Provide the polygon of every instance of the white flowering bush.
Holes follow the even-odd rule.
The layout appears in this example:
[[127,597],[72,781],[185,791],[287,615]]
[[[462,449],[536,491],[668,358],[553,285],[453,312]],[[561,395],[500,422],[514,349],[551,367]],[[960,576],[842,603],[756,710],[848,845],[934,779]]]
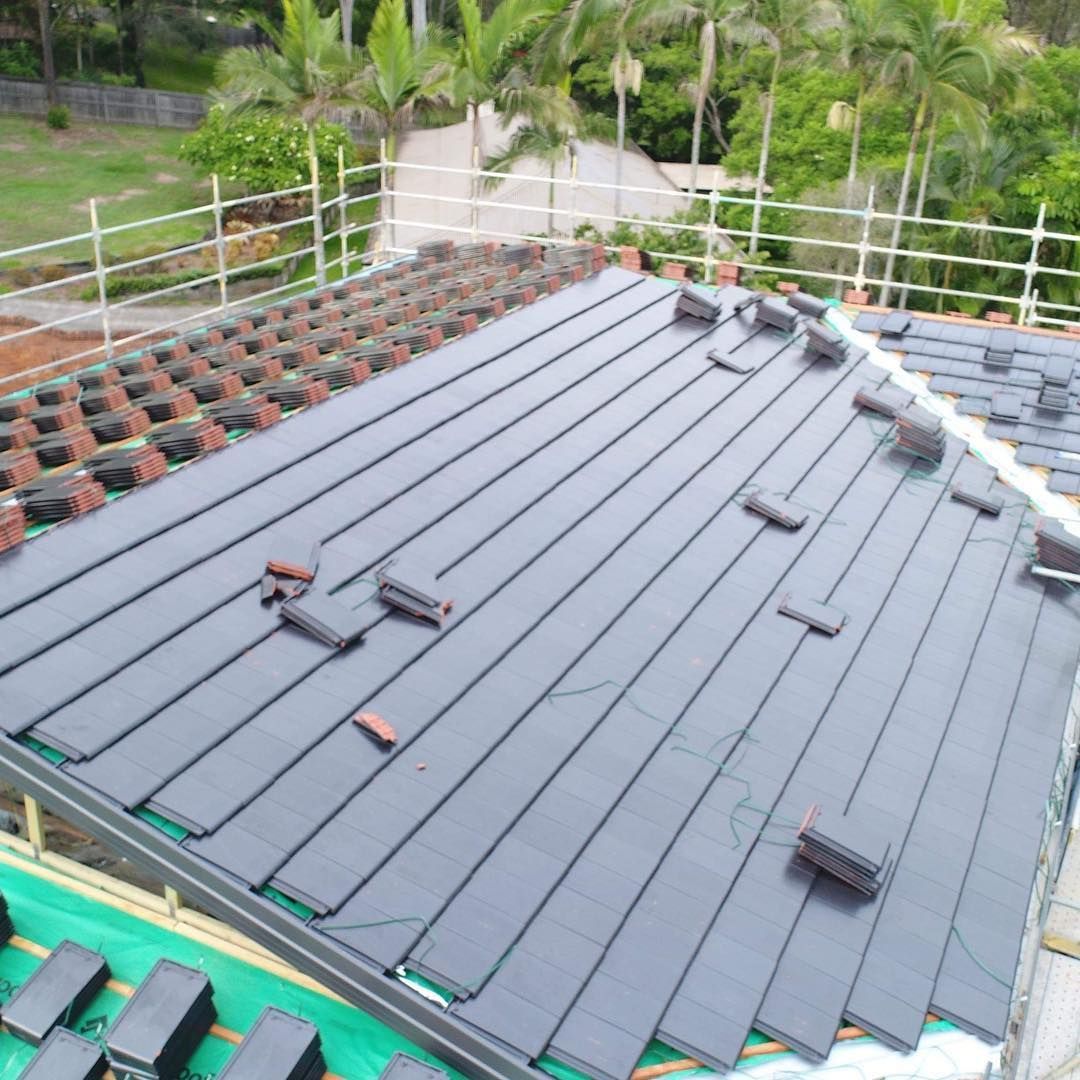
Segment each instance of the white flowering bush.
[[[198,129],[182,143],[178,155],[205,175],[217,173],[222,181],[239,183],[251,194],[293,187],[310,182],[306,132],[302,121],[267,112],[253,111],[227,116],[220,106],[214,106]],[[336,177],[338,146],[343,146],[346,168],[354,163],[355,149],[349,134],[341,125],[319,120],[315,130],[317,154],[321,175],[327,180]]]

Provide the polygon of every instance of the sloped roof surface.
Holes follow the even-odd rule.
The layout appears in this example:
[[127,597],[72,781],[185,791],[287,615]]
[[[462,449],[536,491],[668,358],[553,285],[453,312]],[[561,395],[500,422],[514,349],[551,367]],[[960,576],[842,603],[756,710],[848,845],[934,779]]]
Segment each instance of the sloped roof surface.
[[856,329],[880,333],[880,346],[906,354],[902,361],[904,369],[929,373],[931,390],[960,396],[958,411],[988,418],[986,434],[1019,443],[1018,462],[1052,469],[1048,484],[1051,491],[1080,496],[1080,383],[1077,378],[1080,361],[1080,340],[1013,327],[971,326],[897,312],[889,314],[862,313],[855,322]]
[[[882,374],[864,362],[813,360],[801,342],[732,311],[745,292],[728,288],[717,324],[677,317],[672,286],[612,268],[178,473],[0,559],[3,768],[77,820],[103,822],[111,839],[173,868],[178,884],[378,1014],[406,1027],[430,1021],[431,1045],[472,1075],[520,1077],[545,1053],[594,1077],[627,1077],[653,1036],[719,1067],[734,1063],[752,1026],[819,1057],[848,1018],[897,1046],[913,1046],[929,1009],[991,1039],[1001,1038],[1080,644],[1075,598],[1031,575],[1016,542],[1025,508],[955,439],[932,474],[883,442],[885,420],[852,407],[854,392]],[[364,642],[341,652],[304,635],[259,601],[259,577],[277,537],[323,539],[316,586],[371,618]],[[795,826],[812,803],[852,813],[892,843],[894,871],[874,900],[814,872],[794,852]],[[393,555],[432,569],[452,609],[441,630],[382,605],[371,572]],[[847,622],[831,637],[777,612],[787,593],[839,608]],[[791,495],[810,517],[791,531],[741,506],[753,490]],[[401,964],[454,991],[446,1016],[384,974]],[[1006,497],[996,518],[948,497],[952,483]],[[351,722],[358,710],[380,713],[399,738],[389,752]],[[709,350],[734,351],[754,369],[742,376],[709,361]],[[132,813],[139,808],[184,828],[171,840]],[[258,891],[266,886],[313,913],[289,913]],[[53,765],[25,744],[27,738],[67,756]]]

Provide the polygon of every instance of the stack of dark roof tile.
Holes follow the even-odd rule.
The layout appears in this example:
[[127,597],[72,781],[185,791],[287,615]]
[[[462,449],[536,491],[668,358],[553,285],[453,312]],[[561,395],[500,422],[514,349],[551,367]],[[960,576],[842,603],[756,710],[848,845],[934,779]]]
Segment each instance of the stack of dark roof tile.
[[911,405],[897,416],[896,445],[931,461],[940,462],[944,456],[946,437],[941,425],[941,420],[917,405]]
[[0,422],[0,450],[17,449],[27,446],[38,434],[38,430],[32,421],[24,416],[10,421]]
[[187,340],[168,343],[161,343],[151,347],[149,351],[158,363],[162,364],[181,359],[189,355],[192,350],[191,345]]
[[0,490],[21,485],[37,476],[41,468],[40,463],[36,455],[32,450],[24,448],[17,450],[0,452]]
[[234,337],[230,343],[234,346],[241,346],[249,356],[274,347],[280,343],[277,334],[269,330],[261,330]]
[[327,301],[321,307],[309,314],[305,320],[311,331],[322,329],[328,329],[341,328],[336,324],[341,324],[344,319],[344,314],[341,308],[331,301]]
[[231,364],[245,360],[248,356],[246,351],[242,346],[226,343],[208,348],[198,354],[209,362],[211,368],[218,369],[224,368]]
[[198,352],[213,346],[222,344],[225,340],[224,336],[220,331],[211,329],[205,331],[192,333],[185,336],[185,340],[192,352]]
[[317,347],[313,342],[296,342],[279,346],[272,351],[272,355],[281,361],[284,369],[289,370],[296,368],[304,364],[318,361],[321,356]]
[[1022,414],[1023,402],[1023,395],[1014,391],[1000,390],[994,392],[991,398],[990,411],[990,416],[995,419],[1014,420],[1019,420]]
[[219,423],[206,417],[189,422],[174,423],[155,430],[148,437],[148,441],[162,451],[168,460],[188,460],[210,451],[224,448],[228,442],[225,428]]
[[1016,343],[1016,335],[1015,331],[995,330],[991,337],[991,342],[986,351],[985,363],[998,366],[1008,366],[1012,364]]
[[272,401],[278,402],[284,408],[296,408],[314,404],[327,399],[330,391],[327,381],[313,378],[308,375],[302,375],[295,378],[277,380],[263,384],[259,389]]
[[978,491],[960,484],[955,484],[950,493],[952,499],[971,505],[984,512],[997,516],[1000,512],[1004,505],[1004,497],[983,491]]
[[199,1042],[208,1032],[216,1016],[212,998],[212,984],[205,973],[164,959],[158,961],[130,998],[108,1030],[105,1039],[107,1051],[115,1072],[122,1075],[125,1069],[139,1077],[172,1079],[177,1076]]
[[68,464],[84,458],[97,451],[98,442],[91,430],[85,427],[80,426],[65,429],[38,437],[32,444],[34,450],[43,466],[55,466]]
[[1080,574],[1080,538],[1065,529],[1059,520],[1048,518],[1040,518],[1036,524],[1035,535],[1036,561],[1041,567],[1071,574]]
[[1066,354],[1052,351],[1046,358],[1042,373],[1043,385],[1051,385],[1068,389],[1072,381],[1075,362],[1071,353]]
[[519,266],[528,266],[539,260],[544,252],[539,243],[517,243],[503,246],[495,249],[492,255],[492,261],[497,265],[505,266],[511,264]]
[[325,382],[333,390],[353,386],[362,382],[370,376],[372,369],[366,361],[351,356],[334,357],[303,365],[300,369],[300,373]]
[[156,369],[151,371],[128,375],[121,379],[121,384],[132,398],[136,398],[169,389],[173,384],[171,376],[165,371]]
[[0,892],[0,943],[6,943],[10,938],[14,932],[14,926],[10,916],[7,900],[3,892]]
[[769,297],[761,299],[756,305],[755,322],[766,324],[787,333],[794,333],[797,324],[798,312],[783,299]]
[[58,405],[75,401],[79,396],[81,387],[78,382],[73,380],[65,380],[42,385],[36,388],[35,394],[40,404],[45,405]]
[[471,299],[459,305],[457,309],[461,314],[473,314],[480,320],[485,320],[504,315],[506,308],[504,302],[499,297],[481,298]]
[[124,408],[129,402],[128,394],[123,387],[115,385],[85,390],[80,400],[80,405],[86,415],[92,415]]
[[375,312],[384,319],[389,327],[397,326],[403,323],[413,322],[419,318],[420,312],[417,306],[412,303],[399,303],[380,306]]
[[290,322],[274,324],[274,332],[281,345],[307,335],[315,328],[307,319],[294,318]]
[[199,402],[211,402],[235,397],[244,391],[244,382],[240,375],[232,371],[219,371],[189,380],[184,384],[185,388],[191,391]]
[[83,419],[83,412],[80,406],[72,400],[61,404],[40,406],[30,417],[39,432],[53,432],[79,425]]
[[808,518],[807,512],[795,504],[787,497],[755,491],[745,500],[744,505],[747,509],[754,511],[790,529],[796,529],[802,526]]
[[361,639],[367,627],[366,618],[361,612],[350,609],[326,593],[313,589],[300,596],[284,601],[279,610],[281,617],[326,644],[339,648],[344,648]]
[[276,333],[279,327],[285,325],[286,321],[285,313],[279,308],[270,308],[250,313],[248,317],[256,330],[267,328],[271,329]]
[[449,1080],[449,1074],[414,1057],[398,1050],[392,1057],[377,1080]]
[[451,313],[437,316],[431,320],[430,325],[441,329],[445,339],[457,337],[476,330],[479,324],[475,315]]
[[580,266],[589,274],[597,272],[606,265],[607,257],[602,244],[592,244],[584,243],[571,246],[547,249],[543,251],[542,260],[545,265],[557,267],[569,267]]
[[0,399],[0,421],[10,421],[28,416],[39,407],[40,403],[36,396],[29,394],[19,395]]
[[228,430],[260,430],[269,426],[281,419],[281,406],[269,400],[265,395],[258,394],[247,398],[227,400],[212,403],[204,410],[207,415],[221,423]]
[[231,364],[229,370],[239,374],[245,384],[250,386],[268,379],[277,379],[284,373],[284,365],[280,359],[272,355],[254,355],[242,361]]
[[5,1027],[13,1036],[38,1047],[56,1027],[60,1027],[79,1014],[108,980],[110,972],[104,957],[69,940],[60,942],[3,1007],[1,1015]]
[[395,343],[388,340],[381,340],[377,342],[372,342],[351,350],[347,354],[351,359],[365,362],[371,371],[379,371],[405,363],[409,360],[411,354],[407,345],[403,343]]
[[221,1071],[217,1073],[217,1080],[321,1080],[326,1071],[326,1064],[322,1054],[320,1034],[316,1025],[271,1006],[265,1008]]
[[437,347],[444,340],[441,329],[425,326],[419,326],[394,332],[388,332],[386,336],[388,341],[407,347],[411,353],[420,353]]
[[807,351],[816,356],[821,356],[835,361],[839,363],[844,361],[848,355],[849,343],[845,336],[820,322],[808,322],[806,325]]
[[1038,402],[1039,407],[1059,411],[1067,411],[1070,406],[1070,400],[1068,390],[1044,383],[1040,391]]
[[853,403],[858,406],[894,418],[910,406],[914,400],[914,394],[892,386],[864,386],[859,388],[854,396]]
[[720,315],[723,305],[719,292],[702,286],[684,282],[680,287],[676,307],[677,311],[702,320],[715,321]]
[[141,353],[136,355],[119,359],[114,362],[117,369],[125,376],[148,373],[156,370],[158,366],[157,358],[149,353]]
[[39,478],[21,489],[17,495],[27,516],[34,522],[47,522],[58,521],[84,513],[105,505],[105,487],[86,473],[70,473],[64,475]]
[[151,427],[150,415],[141,407],[131,407],[90,417],[86,423],[99,443],[116,442],[142,434]]
[[315,344],[321,355],[327,355],[348,348],[356,343],[356,335],[351,329],[327,329],[315,331],[303,340],[307,343]]
[[80,371],[75,377],[81,386],[88,389],[119,384],[121,377],[120,373],[115,367],[106,366]]
[[162,364],[160,368],[168,373],[174,382],[181,382],[208,374],[211,369],[210,361],[203,355],[191,355]]
[[[23,542],[26,525],[26,517],[22,506],[17,503],[0,504],[0,552],[6,551]],[[0,943],[6,941],[12,931],[10,922],[0,893]]]
[[107,1072],[108,1062],[104,1053],[96,1043],[64,1028],[57,1028],[45,1040],[23,1071],[19,1074],[20,1080],[100,1080]]
[[152,445],[144,444],[139,446],[122,448],[101,452],[88,459],[85,464],[88,471],[109,490],[126,490],[165,475],[168,471],[166,455]]
[[535,285],[524,282],[516,282],[516,283],[499,288],[494,291],[492,296],[501,300],[508,308],[532,303],[536,301],[538,294]]
[[139,399],[138,404],[155,422],[176,419],[190,415],[198,409],[198,402],[195,393],[188,388],[173,387],[162,392],[146,395]]
[[800,289],[788,295],[787,302],[798,311],[816,319],[822,318],[828,312],[828,304],[823,300],[812,294],[805,292]]
[[422,258],[432,257],[438,261],[446,261],[452,258],[455,254],[453,241],[448,239],[435,239],[420,243],[417,247],[417,255]]
[[379,570],[376,575],[381,597],[386,603],[416,617],[441,627],[444,618],[450,609],[451,602],[439,597],[434,574],[428,569],[404,559],[398,559]]
[[232,320],[221,323],[212,328],[220,332],[226,341],[231,341],[235,337],[250,333],[255,329],[255,325],[250,319],[246,318]]
[[389,325],[383,316],[376,314],[366,314],[345,320],[342,324],[342,328],[348,328],[356,334],[358,339],[369,337],[382,333],[387,330]]
[[823,812],[816,803],[808,809],[798,833],[801,844],[798,852],[801,856],[862,893],[871,897],[878,892],[888,871],[890,843],[853,817],[832,811]]

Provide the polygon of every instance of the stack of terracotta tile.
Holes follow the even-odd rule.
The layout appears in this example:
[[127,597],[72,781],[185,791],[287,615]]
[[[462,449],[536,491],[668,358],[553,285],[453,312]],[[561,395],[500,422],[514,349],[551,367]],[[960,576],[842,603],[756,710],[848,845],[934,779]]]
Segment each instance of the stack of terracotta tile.
[[198,355],[206,359],[212,368],[217,369],[223,368],[233,363],[246,359],[247,353],[243,346],[226,343],[209,347],[201,351]]
[[24,416],[10,421],[0,421],[0,450],[16,449],[27,446],[38,434],[38,430],[32,421]]
[[312,378],[310,375],[301,375],[297,377],[266,382],[259,389],[272,401],[277,402],[285,409],[292,409],[314,404],[326,400],[330,395],[330,387],[326,380]]
[[98,443],[93,433],[87,427],[77,426],[40,436],[32,442],[33,448],[42,464],[46,466],[58,466],[81,460],[96,451]]
[[518,306],[533,303],[537,298],[537,290],[535,285],[524,283],[501,287],[492,295],[502,300],[507,307]]
[[138,398],[152,393],[156,393],[167,389],[173,385],[173,381],[171,377],[165,370],[156,370],[132,374],[124,377],[120,380],[121,384],[132,398]]
[[210,451],[224,448],[228,442],[225,429],[221,424],[208,418],[203,418],[192,421],[171,424],[156,430],[148,435],[148,441],[162,451],[169,460],[188,460]]
[[477,317],[473,314],[450,313],[445,315],[439,315],[430,322],[431,327],[437,327],[442,330],[444,339],[453,338],[475,331],[479,324]]
[[70,473],[65,475],[42,478],[26,486],[17,495],[27,516],[32,522],[45,522],[58,521],[87,512],[105,504],[106,491],[104,486],[86,473]]
[[247,318],[228,321],[211,328],[221,333],[226,341],[241,335],[251,333],[255,328],[254,323]]
[[86,461],[86,467],[92,476],[109,490],[125,490],[158,478],[166,474],[168,470],[166,455],[152,445],[143,445],[104,451],[93,456]]
[[314,328],[305,318],[295,318],[289,322],[274,325],[274,332],[281,344],[292,342],[309,334]]
[[310,328],[317,329],[332,328],[334,324],[342,322],[345,316],[341,308],[331,303],[327,303],[308,314],[304,320]]
[[31,414],[31,419],[39,432],[52,432],[76,426],[83,420],[83,413],[81,407],[73,401],[68,401],[62,404],[41,406]]
[[85,414],[92,415],[124,408],[129,403],[129,396],[123,387],[115,385],[84,390],[79,403]]
[[260,430],[269,426],[281,419],[282,412],[280,404],[271,401],[262,393],[247,398],[216,402],[207,406],[205,410],[206,414],[218,421],[228,430]]
[[356,359],[351,356],[343,356],[323,360],[310,364],[305,364],[298,370],[303,374],[308,375],[315,379],[323,381],[333,390],[356,385],[364,381],[370,376],[372,369],[364,360]]
[[327,355],[347,348],[356,343],[357,338],[354,331],[347,329],[326,329],[324,330],[317,330],[304,339],[304,343],[314,344],[318,349],[321,355]]
[[470,300],[458,306],[457,311],[462,314],[473,314],[480,320],[486,320],[504,315],[507,308],[502,299],[496,297],[488,298],[481,297],[474,300]]
[[180,387],[173,387],[167,390],[139,398],[138,405],[147,412],[153,422],[159,422],[182,418],[190,415],[198,409],[198,402],[195,395],[191,390]]
[[153,346],[150,351],[159,365],[181,359],[189,355],[192,350],[190,343],[185,340]]
[[375,313],[381,316],[390,327],[403,323],[413,322],[419,318],[420,312],[417,306],[413,303],[398,303],[381,306],[375,309]]
[[185,340],[192,352],[197,352],[222,344],[225,340],[224,335],[218,330],[211,329],[203,332],[198,332],[186,335]]
[[[6,551],[21,543],[24,538],[26,523],[26,517],[22,506],[17,504],[0,505],[0,552]],[[7,914],[5,909],[3,916],[5,920]]]
[[0,490],[22,485],[37,476],[40,471],[40,464],[36,455],[31,449],[23,449],[0,452]]
[[285,323],[285,314],[280,308],[269,308],[251,313],[247,316],[257,330],[269,327],[276,332],[278,326]]
[[78,382],[71,380],[65,380],[46,384],[35,388],[35,395],[41,405],[60,405],[78,400],[81,388]]
[[376,314],[365,314],[346,319],[342,324],[343,329],[348,329],[354,332],[358,338],[366,338],[383,332],[388,328],[388,324],[383,316]]
[[24,394],[20,396],[7,397],[0,400],[0,421],[6,422],[27,417],[40,406],[38,400],[33,394]]
[[203,403],[232,398],[243,392],[244,388],[243,380],[239,374],[231,371],[218,371],[186,381],[184,387],[192,392],[198,401]]
[[151,425],[151,418],[142,407],[131,407],[96,415],[88,419],[87,424],[98,443],[115,442],[134,437],[147,431]]
[[267,349],[271,349],[280,343],[277,334],[269,330],[261,330],[234,337],[230,343],[234,346],[240,346],[244,348],[246,355],[250,356]]
[[284,365],[278,357],[271,355],[256,355],[231,365],[229,370],[240,375],[245,385],[253,385],[268,379],[277,379],[284,373]]

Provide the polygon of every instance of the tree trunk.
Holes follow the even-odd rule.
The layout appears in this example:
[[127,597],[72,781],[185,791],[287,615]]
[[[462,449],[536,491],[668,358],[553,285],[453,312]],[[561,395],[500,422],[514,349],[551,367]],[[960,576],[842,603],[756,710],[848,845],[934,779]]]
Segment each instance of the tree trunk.
[[[934,114],[931,118],[927,134],[927,142],[914,211],[914,217],[922,218],[935,144],[937,118]],[[904,273],[904,286],[901,290],[898,305],[901,309],[906,307],[908,296],[907,284],[910,280],[910,268]]]
[[620,217],[622,209],[622,190],[623,158],[625,139],[626,109],[626,89],[620,79],[620,85],[616,87],[617,105],[617,125],[615,175],[614,217]]
[[[925,96],[920,101],[913,124],[909,147],[902,178],[896,213],[890,240],[890,249],[898,248],[903,224],[901,218],[905,214],[910,184],[926,114],[927,100]],[[884,275],[884,282],[879,303],[887,308],[890,297],[890,285],[895,266],[895,255],[891,250],[887,257]]]
[[426,35],[427,27],[427,0],[411,0],[413,40],[416,46],[420,45]]
[[780,66],[780,56],[778,52],[775,60],[769,89],[766,96],[765,114],[758,171],[755,189],[755,197],[749,246],[749,253],[752,257],[757,252],[762,210],[761,202],[763,198],[768,163],[775,98]]
[[38,0],[38,10],[42,57],[42,67],[46,90],[47,103],[51,107],[57,104],[56,74],[53,49],[51,24],[48,0]]
[[554,215],[555,201],[555,187],[556,163],[554,159],[550,163],[549,173],[550,181],[548,191],[548,226],[547,231],[549,237],[554,237],[555,233]]
[[339,0],[341,19],[341,26],[342,40],[347,49],[352,49],[352,39],[354,0]]
[[692,196],[698,192],[698,174],[700,159],[700,149],[704,118],[705,104],[709,87],[715,68],[715,58],[716,36],[715,25],[709,18],[703,26],[700,38],[701,66],[696,97],[692,136],[690,182],[691,206],[693,202]]
[[859,152],[860,148],[864,101],[864,77],[860,75],[856,98],[855,111],[853,122],[852,139],[847,180],[847,208],[851,207],[852,200],[857,174]]

